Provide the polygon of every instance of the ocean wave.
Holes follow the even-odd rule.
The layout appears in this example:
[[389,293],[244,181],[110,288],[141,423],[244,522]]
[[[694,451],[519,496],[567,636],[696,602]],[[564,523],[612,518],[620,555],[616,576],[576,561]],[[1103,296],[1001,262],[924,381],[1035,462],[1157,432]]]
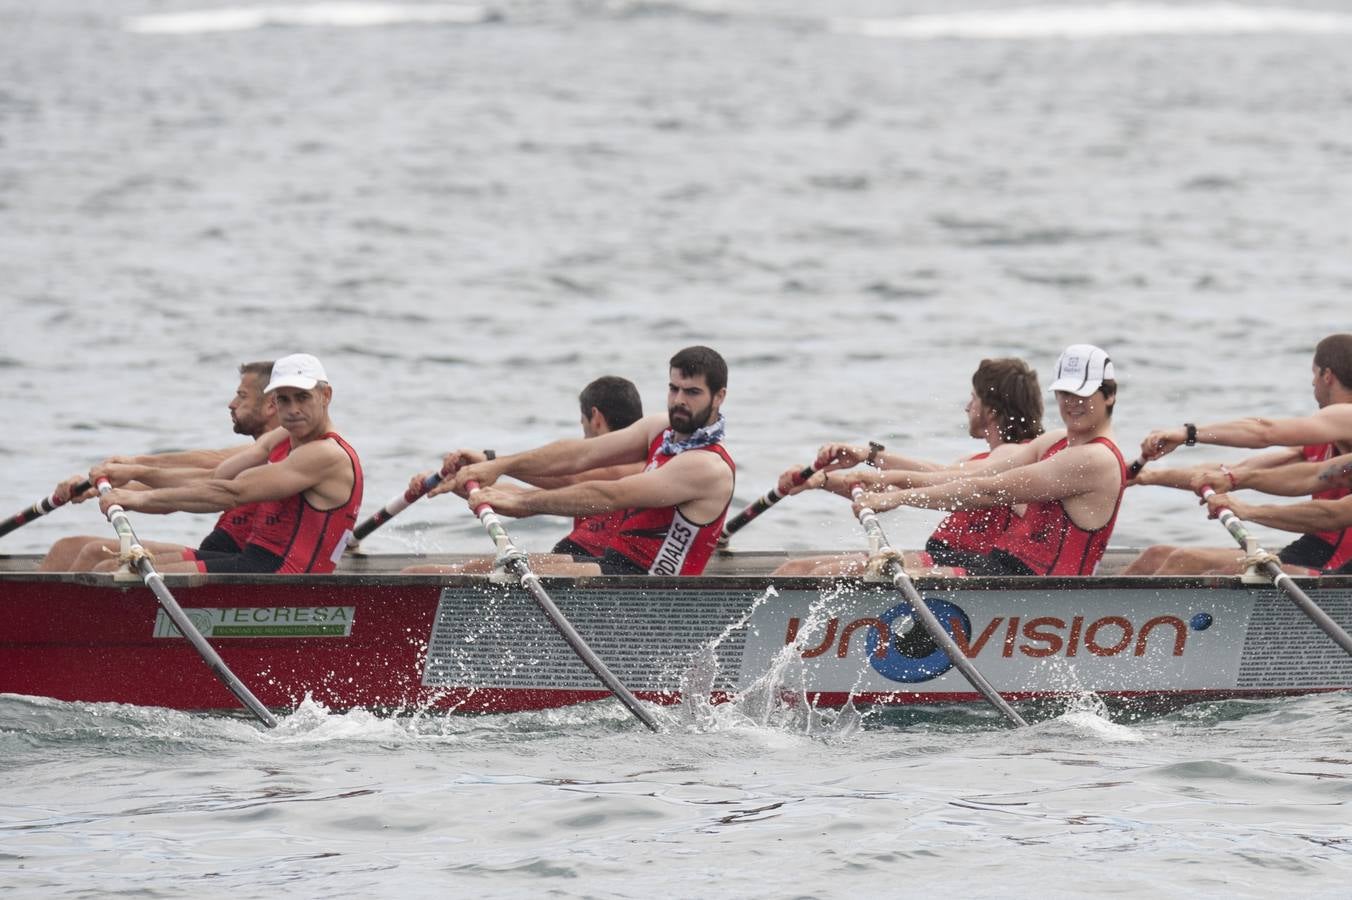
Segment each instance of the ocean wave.
[[1168,35],[1228,35],[1289,33],[1319,35],[1334,35],[1352,32],[1352,15],[1286,7],[1253,7],[1224,3],[1179,6],[1166,4],[1117,2],[1098,6],[1032,6],[1020,8],[886,18],[833,18],[828,23],[832,31],[882,38],[926,39],[949,38],[1011,40],[1059,38],[1082,39]]
[[145,34],[191,34],[250,30],[270,26],[311,27],[371,27],[411,24],[476,24],[492,20],[496,15],[485,6],[447,3],[409,4],[335,2],[297,5],[227,7],[133,17],[123,22],[124,31]]

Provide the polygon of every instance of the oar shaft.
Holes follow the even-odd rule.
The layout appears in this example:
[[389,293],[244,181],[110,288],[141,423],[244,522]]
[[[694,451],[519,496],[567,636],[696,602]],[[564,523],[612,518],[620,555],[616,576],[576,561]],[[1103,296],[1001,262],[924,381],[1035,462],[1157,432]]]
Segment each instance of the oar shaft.
[[[757,517],[781,500],[785,496],[779,493],[776,487],[756,500],[731,519],[726,521],[719,538],[719,545],[725,545],[733,534],[740,530]],[[805,467],[794,476],[795,484],[802,484],[820,469],[814,464]]]
[[[516,576],[572,650],[612,694],[641,722],[654,733],[660,730],[657,722],[593,651],[554,602],[530,567],[526,555],[516,548],[500,518],[489,503],[483,502],[474,507],[474,512],[493,541],[507,568]],[[473,493],[479,486],[477,481],[468,481],[465,486],[468,493]]]
[[[50,496],[37,501],[30,507],[12,516],[0,524],[0,536],[3,536],[20,527],[51,512],[55,509],[66,504],[68,500]],[[71,492],[71,497],[80,494],[88,490],[91,486],[89,480],[85,479],[74,487]]]
[[353,533],[354,539],[359,541],[366,537],[434,488],[446,477],[451,474],[452,470],[444,468],[439,472],[433,473],[424,479],[419,490],[409,489],[391,499],[384,507],[357,526]]
[[[1352,656],[1352,637],[1312,600],[1282,568],[1280,564],[1268,557],[1260,565],[1272,580],[1274,585],[1296,604],[1298,608],[1348,654]],[[1251,542],[1250,536],[1242,520],[1229,509],[1223,507],[1216,513],[1221,523],[1241,547],[1247,551],[1251,549],[1263,556],[1269,556],[1266,552]],[[1211,486],[1203,486],[1201,493],[1204,500],[1210,498],[1215,492]]]
[[[233,673],[193,624],[171,593],[137,538],[125,510],[119,505],[112,505],[106,515],[119,537],[138,550],[136,567],[143,580],[180,633],[188,640],[217,678],[268,728],[276,727],[277,721],[266,708]],[[100,479],[97,486],[101,496],[112,489],[107,479]]]
[[[1022,727],[1028,724],[991,685],[962,651],[925,602],[909,576],[897,561],[889,558],[885,564],[886,572],[906,599],[932,639],[939,645],[972,686],[1013,725]],[[893,553],[874,510],[863,506],[858,513],[859,522],[872,542],[876,544],[881,552],[889,555]],[[862,486],[855,484],[850,492],[857,503],[865,492]]]

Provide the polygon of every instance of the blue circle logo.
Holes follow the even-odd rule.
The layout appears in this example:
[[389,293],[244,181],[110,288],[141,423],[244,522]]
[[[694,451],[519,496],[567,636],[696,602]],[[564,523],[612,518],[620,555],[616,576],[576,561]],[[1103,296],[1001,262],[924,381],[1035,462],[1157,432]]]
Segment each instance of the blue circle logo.
[[[905,683],[917,683],[934,679],[948,671],[954,665],[945,651],[935,643],[920,620],[916,617],[910,603],[904,602],[885,611],[879,618],[888,625],[889,631],[885,656],[877,656],[880,637],[878,628],[869,629],[867,636],[868,661],[877,672],[889,680]],[[946,632],[953,634],[952,620],[957,619],[966,635],[972,634],[970,618],[960,607],[946,600],[927,598],[923,602],[938,619]]]
[[1205,631],[1212,625],[1214,620],[1211,614],[1204,612],[1199,612],[1192,617],[1189,624],[1193,631]]

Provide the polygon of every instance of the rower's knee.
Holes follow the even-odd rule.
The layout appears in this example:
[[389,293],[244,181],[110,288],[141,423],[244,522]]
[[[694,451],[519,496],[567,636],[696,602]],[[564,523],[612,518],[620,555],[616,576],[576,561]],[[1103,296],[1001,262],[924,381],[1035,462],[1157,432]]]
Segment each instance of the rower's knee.
[[75,571],[73,565],[87,543],[97,539],[86,536],[72,536],[57,540],[52,546],[39,564],[38,571]]
[[1126,566],[1120,574],[1125,575],[1155,575],[1168,558],[1177,548],[1167,545],[1155,545],[1146,549]]

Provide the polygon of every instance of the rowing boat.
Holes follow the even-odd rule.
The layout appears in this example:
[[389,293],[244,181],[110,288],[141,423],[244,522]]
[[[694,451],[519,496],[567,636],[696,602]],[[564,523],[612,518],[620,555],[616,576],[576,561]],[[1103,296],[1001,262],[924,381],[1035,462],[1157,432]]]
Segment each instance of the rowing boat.
[[[327,576],[166,575],[183,609],[234,671],[270,709],[292,710],[308,696],[332,709],[511,711],[540,709],[599,699],[607,695],[518,586],[485,576],[402,575],[401,567],[458,558],[356,554]],[[1090,578],[916,578],[925,602],[994,686],[1011,700],[1080,695],[1177,703],[1200,699],[1283,695],[1352,688],[1352,660],[1271,585],[1237,577],[1145,578],[1104,574]],[[911,617],[911,609],[890,585],[871,581],[771,577],[784,553],[724,552],[696,578],[544,578],[550,594],[582,635],[640,700],[668,704],[680,701],[683,678],[697,664],[709,674],[702,686],[717,700],[768,686],[790,701],[817,705],[976,702],[982,700]],[[108,575],[37,573],[35,557],[0,556],[0,692],[84,702],[112,702],[190,710],[237,710],[237,700],[201,663],[143,585]],[[1311,597],[1344,627],[1352,627],[1352,577],[1327,577],[1302,581]]]

